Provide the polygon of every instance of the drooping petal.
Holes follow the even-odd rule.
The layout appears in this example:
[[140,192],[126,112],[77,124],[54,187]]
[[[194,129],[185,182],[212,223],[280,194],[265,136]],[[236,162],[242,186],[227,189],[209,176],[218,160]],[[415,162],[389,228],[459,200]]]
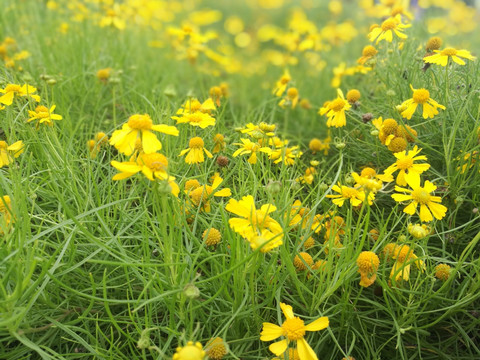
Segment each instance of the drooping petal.
[[142,145],[143,151],[147,154],[153,153],[159,150],[161,150],[162,146],[160,141],[158,139],[154,133],[148,130],[142,130]]
[[431,213],[427,206],[425,204],[421,204],[420,207],[420,214],[419,214],[421,222],[429,222],[433,220],[432,214]]
[[293,309],[292,306],[288,305],[284,303],[280,303],[280,307],[282,311],[287,319],[293,319],[294,317]]
[[260,340],[263,341],[270,341],[274,340],[283,335],[283,331],[281,327],[275,324],[264,322],[262,332],[259,334],[261,335]]
[[300,360],[318,360],[317,356],[313,350],[304,338],[302,337],[301,339],[297,340],[297,346],[298,354],[300,358]]
[[279,356],[283,354],[287,349],[288,347],[288,343],[286,339],[285,339],[278,342],[274,343],[269,346],[269,350],[277,356]]

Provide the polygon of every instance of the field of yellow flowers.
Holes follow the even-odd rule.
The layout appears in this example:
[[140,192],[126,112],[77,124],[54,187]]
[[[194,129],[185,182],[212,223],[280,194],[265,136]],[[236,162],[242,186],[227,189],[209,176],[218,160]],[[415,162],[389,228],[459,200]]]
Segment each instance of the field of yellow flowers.
[[0,359],[171,359],[175,360],[230,359],[350,360],[403,359],[480,359],[480,98],[479,53],[480,12],[473,1],[449,0],[224,0],[2,0],[0,20]]

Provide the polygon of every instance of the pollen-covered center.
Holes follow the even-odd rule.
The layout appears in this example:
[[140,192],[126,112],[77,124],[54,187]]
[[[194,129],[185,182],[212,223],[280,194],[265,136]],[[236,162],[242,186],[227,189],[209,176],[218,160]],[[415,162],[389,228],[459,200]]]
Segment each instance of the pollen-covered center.
[[142,159],[143,164],[154,171],[165,171],[168,165],[168,161],[166,157],[164,155],[157,153],[152,153],[148,154],[143,154]]
[[391,30],[396,28],[397,25],[396,20],[392,19],[388,19],[384,21],[381,26],[382,30],[385,31]]
[[305,328],[304,321],[297,317],[292,317],[294,318],[288,319],[282,324],[283,335],[289,340],[292,341],[298,340],[304,337],[306,331]]
[[408,157],[405,157],[405,158],[397,160],[397,162],[396,163],[398,168],[402,170],[406,170],[412,167],[413,165],[413,159]]
[[429,192],[425,191],[424,188],[420,187],[413,191],[411,195],[413,199],[414,200],[418,202],[420,204],[427,204],[430,200],[431,197]]
[[344,109],[346,102],[345,100],[341,99],[336,99],[330,103],[329,106],[330,109],[336,112],[338,112]]
[[38,118],[48,118],[49,116],[49,112],[48,108],[42,105],[36,107],[35,112],[37,113],[36,116]]
[[365,251],[360,254],[357,260],[357,267],[358,265],[360,271],[364,273],[368,273],[375,272],[379,265],[379,260],[378,256],[374,253],[369,251]]
[[440,54],[443,56],[453,56],[457,54],[457,50],[453,48],[447,48],[443,50],[442,50]]
[[152,122],[151,118],[147,115],[134,115],[129,118],[128,123],[127,123],[129,127],[133,129],[144,130],[150,130],[152,127]]
[[189,144],[189,148],[203,148],[204,146],[204,142],[202,138],[198,137],[194,137],[190,139]]
[[352,188],[344,187],[342,190],[342,196],[345,198],[353,198],[357,196],[357,190]]
[[422,104],[426,102],[430,99],[430,95],[428,90],[424,89],[418,89],[414,91],[413,96],[413,101],[418,104]]
[[195,113],[188,115],[188,118],[189,122],[194,123],[201,123],[203,120],[202,113],[196,112]]

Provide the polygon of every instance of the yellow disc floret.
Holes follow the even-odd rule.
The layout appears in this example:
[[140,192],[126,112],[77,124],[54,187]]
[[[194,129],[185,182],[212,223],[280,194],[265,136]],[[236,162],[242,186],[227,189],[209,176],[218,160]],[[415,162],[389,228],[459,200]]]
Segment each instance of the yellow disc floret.
[[146,130],[150,130],[152,127],[152,121],[149,115],[145,114],[145,115],[136,114],[131,116],[130,117],[127,123],[128,125],[131,129]]
[[305,328],[304,321],[297,317],[292,317],[294,318],[287,319],[282,325],[283,335],[288,338],[287,339],[291,341],[295,341],[300,339],[303,338],[306,332]]

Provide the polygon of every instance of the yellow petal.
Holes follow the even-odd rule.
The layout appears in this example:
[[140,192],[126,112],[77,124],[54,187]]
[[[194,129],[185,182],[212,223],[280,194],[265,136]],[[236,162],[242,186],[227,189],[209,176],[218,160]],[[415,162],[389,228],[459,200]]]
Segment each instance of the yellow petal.
[[308,331],[317,331],[322,330],[329,326],[329,321],[328,317],[320,317],[320,318],[305,326],[305,330]]
[[291,306],[284,303],[280,303],[280,306],[282,311],[287,319],[291,319],[295,317],[294,316],[293,310]]
[[300,360],[318,360],[317,356],[313,350],[303,337],[301,339],[297,340],[297,347],[298,353]]
[[278,342],[274,343],[269,346],[269,350],[277,356],[279,356],[284,353],[287,349],[288,345],[288,343],[286,339],[285,339]]
[[263,328],[261,334],[260,340],[263,341],[271,341],[276,339],[281,336],[282,336],[283,332],[283,331],[281,327],[275,324],[264,322],[263,324]]

